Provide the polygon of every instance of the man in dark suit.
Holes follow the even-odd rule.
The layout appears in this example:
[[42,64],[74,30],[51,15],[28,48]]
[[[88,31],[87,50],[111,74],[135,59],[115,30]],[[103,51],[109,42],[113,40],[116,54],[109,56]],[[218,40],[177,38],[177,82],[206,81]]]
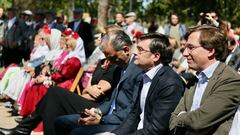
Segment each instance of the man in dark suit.
[[184,91],[183,84],[179,76],[168,65],[171,61],[173,52],[167,37],[163,35],[154,33],[148,33],[140,36],[140,42],[137,44],[135,54],[135,59],[134,63],[143,69],[145,73],[143,76],[141,91],[138,96],[137,101],[133,109],[127,118],[127,120],[122,123],[120,127],[112,133],[101,133],[104,135],[109,135],[113,134],[122,135],[131,135],[135,134],[148,135],[165,135],[169,134],[169,120],[171,115],[182,96]]
[[5,66],[7,66],[12,63],[16,63],[19,64],[23,55],[25,52],[21,51],[25,48],[22,48],[22,43],[24,32],[26,26],[24,22],[20,19],[17,18],[16,15],[17,10],[14,8],[8,8],[7,13],[8,20],[6,22],[5,26],[3,50],[3,58]]
[[89,43],[93,42],[93,36],[91,30],[91,25],[87,23],[82,20],[83,13],[83,9],[79,8],[76,8],[73,12],[74,17],[74,21],[73,21],[68,24],[68,28],[70,28],[74,31],[78,33],[84,42],[84,46],[85,52],[87,59],[92,53],[92,49],[91,51],[90,46],[91,44]]
[[[106,131],[110,131],[118,127],[122,123],[124,119],[126,119],[130,111],[132,110],[134,102],[135,102],[138,94],[138,88],[141,80],[142,74],[142,70],[136,66],[133,62],[134,58],[131,53],[132,51],[131,41],[129,37],[122,31],[113,31],[106,34],[102,39],[103,51],[107,58],[110,62],[115,63],[123,68],[120,80],[117,86],[114,90],[109,101],[105,102],[96,108],[85,109],[84,116],[74,115],[66,116],[62,116],[56,119],[56,130],[59,135],[72,134],[78,134],[91,135],[97,133]],[[77,122],[79,118],[79,123]]]
[[45,16],[44,15],[44,10],[43,12],[40,8],[38,11],[37,9],[35,13],[34,14],[34,18],[33,16],[34,20],[33,28],[34,32],[34,36],[35,38],[35,34],[36,36],[40,28],[42,28],[44,24],[44,20]]
[[189,67],[194,70],[198,71],[197,76],[198,80],[193,87],[191,87],[185,91],[183,98],[180,101],[174,112],[172,114],[170,121],[170,129],[176,134],[183,135],[187,134],[210,135],[228,135],[231,125],[234,114],[237,108],[240,103],[240,93],[239,89],[240,83],[240,76],[231,68],[225,64],[219,61],[225,57],[224,53],[226,48],[226,37],[224,33],[218,28],[212,26],[204,25],[192,28],[191,28],[187,35],[187,42],[183,54],[187,59]]

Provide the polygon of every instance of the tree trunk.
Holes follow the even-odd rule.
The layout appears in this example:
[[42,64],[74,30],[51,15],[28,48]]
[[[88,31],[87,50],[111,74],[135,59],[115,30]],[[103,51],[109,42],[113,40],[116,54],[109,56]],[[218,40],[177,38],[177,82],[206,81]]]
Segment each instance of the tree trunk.
[[30,6],[32,2],[32,0],[12,0],[12,6],[16,8],[19,14],[24,10],[28,10],[26,9],[31,10],[32,10],[32,7]]
[[68,14],[68,20],[69,22],[73,20],[73,11],[75,8],[75,0],[69,0],[68,5],[69,3]]
[[107,24],[108,8],[109,10],[108,0],[99,0],[98,9],[98,28],[102,28],[106,26]]

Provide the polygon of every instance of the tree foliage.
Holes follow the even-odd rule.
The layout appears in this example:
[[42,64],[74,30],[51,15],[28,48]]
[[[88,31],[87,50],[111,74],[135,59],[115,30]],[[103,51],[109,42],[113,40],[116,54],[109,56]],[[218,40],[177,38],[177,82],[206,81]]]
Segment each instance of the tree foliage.
[[[126,13],[132,10],[133,11],[137,12],[138,16],[145,20],[156,20],[164,22],[168,21],[167,20],[167,16],[172,12],[178,13],[181,17],[182,21],[190,25],[194,24],[198,21],[200,12],[206,12],[210,10],[216,11],[220,14],[220,18],[224,20],[228,20],[234,24],[240,24],[240,4],[239,0],[200,0],[196,1],[192,0],[151,0],[152,2],[145,7],[143,7],[142,2],[145,1],[150,1],[148,0],[108,0],[108,5],[109,3],[108,9],[102,9],[108,11],[108,19],[111,20],[113,19],[116,12],[121,12]],[[69,3],[70,1],[74,2],[75,7],[82,7],[93,16],[98,16],[98,7],[100,0],[0,0],[0,6],[4,8],[10,7],[13,3],[19,10],[28,9],[34,10],[39,9],[54,9],[59,12],[69,13]]]
[[[190,25],[192,24],[196,24],[199,18],[199,13],[204,12],[212,11],[216,11],[218,12],[221,19],[230,21],[234,24],[239,24],[240,22],[240,4],[239,0],[230,0],[232,1],[226,0],[203,0],[199,1],[187,0],[152,0],[154,1],[150,4],[148,6],[145,10],[145,12],[144,16],[148,19],[153,19],[157,18],[157,19],[165,21],[167,20],[167,16],[172,12],[178,13],[181,17],[182,20]],[[154,13],[156,14],[153,16],[149,16],[147,15]]]

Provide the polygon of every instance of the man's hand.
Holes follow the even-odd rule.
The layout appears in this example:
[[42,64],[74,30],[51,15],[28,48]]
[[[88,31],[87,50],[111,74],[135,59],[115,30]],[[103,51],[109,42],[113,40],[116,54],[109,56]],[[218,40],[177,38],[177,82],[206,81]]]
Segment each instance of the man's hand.
[[88,90],[87,88],[87,93],[92,96],[92,97],[96,99],[102,95],[103,95],[105,94],[101,91],[101,87],[97,85],[92,85],[94,86],[90,86]]
[[43,81],[48,79],[49,78],[43,75],[40,75],[36,77],[35,82],[37,84],[43,83]]
[[88,116],[84,118],[80,118],[79,120],[79,124],[80,123],[84,125],[98,125],[99,124],[101,120],[101,116],[100,115],[96,113],[96,108],[93,108],[89,109],[85,109],[85,112],[84,112],[87,116],[88,114]]

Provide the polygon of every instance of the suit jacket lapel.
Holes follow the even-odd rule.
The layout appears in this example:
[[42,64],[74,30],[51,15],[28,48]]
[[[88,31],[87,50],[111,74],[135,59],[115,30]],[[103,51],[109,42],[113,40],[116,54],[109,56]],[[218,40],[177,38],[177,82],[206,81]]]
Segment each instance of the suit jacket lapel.
[[196,89],[197,83],[195,83],[195,85],[186,90],[187,94],[186,92],[187,95],[185,96],[186,98],[186,107],[187,111],[190,111],[193,101],[193,97]]
[[84,20],[81,20],[76,30],[76,31],[80,33],[81,29],[82,30],[83,25],[82,21]]
[[[116,91],[115,89],[116,92],[117,94],[119,90],[120,89],[122,84],[124,81],[125,80],[128,78],[130,73],[134,71],[133,70],[136,65],[134,65],[133,60],[129,63],[129,64],[127,68],[126,69],[125,73],[123,75],[120,79],[119,84],[118,82],[116,89],[115,87]],[[116,93],[115,96],[114,97],[118,96],[117,95]]]
[[211,93],[212,89],[218,80],[219,76],[223,71],[223,70],[225,67],[225,65],[223,63],[219,63],[219,64],[215,71],[214,72],[212,77],[211,77],[205,90],[202,98],[201,103],[202,105],[203,102],[210,93]]
[[161,78],[161,77],[167,69],[169,67],[167,66],[163,66],[154,77],[152,81],[147,95],[145,104],[147,104],[148,101],[150,96],[151,96],[154,91],[155,88],[159,81],[160,80],[164,78]]
[[[128,78],[129,74],[132,72],[134,72],[134,67],[136,67],[136,65],[132,62],[134,62],[134,58],[131,58],[133,59],[129,59],[131,60],[126,69],[125,68],[125,72],[120,79],[119,84],[123,82],[124,80]],[[124,70],[124,69],[123,68],[123,70]]]

